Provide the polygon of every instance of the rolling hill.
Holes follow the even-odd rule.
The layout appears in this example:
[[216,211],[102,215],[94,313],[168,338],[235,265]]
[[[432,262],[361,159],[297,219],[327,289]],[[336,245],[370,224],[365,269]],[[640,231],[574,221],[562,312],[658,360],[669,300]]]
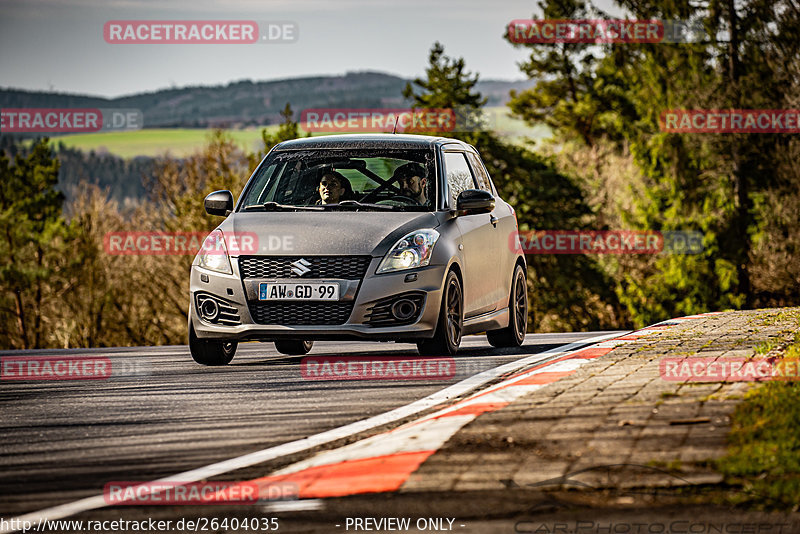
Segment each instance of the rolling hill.
[[[400,107],[408,105],[401,96],[403,88],[409,80],[389,74],[376,72],[352,72],[339,76],[319,76],[255,82],[248,80],[233,82],[223,86],[191,86],[111,98],[50,92],[38,92],[14,89],[0,89],[0,108],[52,108],[85,107],[139,109],[143,114],[145,128],[202,128],[217,127],[233,129],[279,123],[279,113],[288,101],[296,112],[308,108],[348,107],[353,108],[377,108]],[[506,103],[510,89],[523,89],[531,86],[533,82],[527,81],[514,82],[487,80],[478,82],[476,89],[488,98],[487,106],[498,106]]]

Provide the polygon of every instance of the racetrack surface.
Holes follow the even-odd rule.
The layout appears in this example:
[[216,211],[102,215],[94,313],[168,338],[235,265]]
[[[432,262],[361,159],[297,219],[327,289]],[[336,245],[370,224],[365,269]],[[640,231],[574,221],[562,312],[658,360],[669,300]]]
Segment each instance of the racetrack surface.
[[[304,380],[300,371],[301,357],[280,356],[271,344],[242,343],[230,366],[211,368],[194,364],[186,346],[47,351],[0,352],[0,356],[107,357],[118,367],[136,371],[102,380],[0,381],[0,428],[4,437],[0,446],[0,516],[6,518],[102,493],[103,485],[111,481],[142,481],[153,480],[316,434],[403,406],[475,374],[559,346],[604,334],[604,332],[559,334],[529,334],[523,347],[516,350],[492,350],[484,336],[466,337],[456,361],[456,376],[448,379],[316,381]],[[382,343],[347,343],[317,342],[309,356],[417,356],[413,345]],[[270,470],[257,466],[250,469],[264,476]]]

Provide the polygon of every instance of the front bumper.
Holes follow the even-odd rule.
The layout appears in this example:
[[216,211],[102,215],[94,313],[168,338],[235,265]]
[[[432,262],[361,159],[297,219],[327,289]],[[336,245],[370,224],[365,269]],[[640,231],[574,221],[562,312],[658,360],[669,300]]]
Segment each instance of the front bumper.
[[[270,278],[241,280],[238,257],[231,259],[233,275],[212,272],[193,265],[191,270],[189,323],[199,339],[274,341],[278,339],[333,340],[413,341],[433,337],[438,319],[447,265],[432,265],[421,268],[377,275],[376,271],[381,258],[372,258],[363,280],[315,279],[286,279]],[[258,324],[252,316],[249,302],[256,302],[258,284],[262,282],[299,282],[304,281],[335,281],[340,283],[340,302],[352,301],[353,307],[348,319],[343,324],[329,325],[310,324],[298,325],[276,325]],[[425,296],[418,318],[413,323],[401,326],[371,326],[367,323],[369,310],[379,300],[394,295],[414,291],[424,292]],[[241,324],[234,326],[211,324],[200,317],[197,309],[195,296],[199,293],[209,294],[223,300],[238,311]],[[416,280],[407,282],[406,276],[413,273],[417,274]]]

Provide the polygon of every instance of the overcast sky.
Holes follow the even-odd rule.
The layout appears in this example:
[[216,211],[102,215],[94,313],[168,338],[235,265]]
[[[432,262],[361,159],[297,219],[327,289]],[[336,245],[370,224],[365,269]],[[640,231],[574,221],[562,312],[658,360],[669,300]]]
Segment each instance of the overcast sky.
[[[503,39],[506,24],[515,18],[531,18],[538,14],[535,1],[511,0],[229,0],[222,2],[207,0],[0,0],[0,87],[114,96],[186,85],[217,85],[244,79],[263,80],[322,74],[343,74],[348,71],[375,70],[407,77],[423,75],[430,46],[437,40],[443,43],[448,56],[464,57],[468,68],[485,79],[522,80],[517,64],[526,54]],[[109,20],[217,20],[294,21],[299,27],[299,39],[292,44],[107,44],[103,38],[103,24]]]

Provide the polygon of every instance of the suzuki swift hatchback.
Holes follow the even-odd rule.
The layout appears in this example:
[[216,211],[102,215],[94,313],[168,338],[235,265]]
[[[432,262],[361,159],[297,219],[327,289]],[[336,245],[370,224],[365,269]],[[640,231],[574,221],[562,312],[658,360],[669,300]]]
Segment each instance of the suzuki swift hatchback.
[[287,354],[306,354],[315,340],[372,340],[416,343],[420,354],[455,354],[463,335],[486,331],[492,346],[519,346],[525,338],[527,319],[526,264],[520,248],[510,245],[518,226],[513,208],[499,197],[476,149],[466,143],[448,138],[408,135],[376,134],[305,138],[279,144],[264,158],[247,183],[236,205],[230,191],[217,191],[205,197],[206,212],[226,217],[192,263],[190,288],[189,343],[194,360],[205,365],[223,365],[232,361],[239,340],[273,341],[278,351]]

